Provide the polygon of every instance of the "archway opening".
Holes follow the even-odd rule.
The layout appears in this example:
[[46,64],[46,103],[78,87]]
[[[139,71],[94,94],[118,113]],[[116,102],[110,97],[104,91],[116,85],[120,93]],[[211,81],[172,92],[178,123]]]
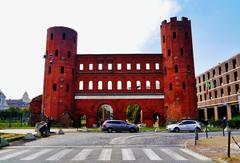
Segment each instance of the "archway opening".
[[82,127],[86,127],[87,116],[85,115],[81,115],[80,120],[80,125],[78,126]]
[[141,109],[139,105],[137,104],[132,104],[128,106],[127,109],[126,114],[126,118],[129,123],[133,123],[136,124],[141,123]]
[[98,109],[97,114],[98,126],[102,125],[102,124],[105,120],[109,120],[113,119],[113,111],[112,106],[107,104],[105,104],[101,105]]
[[160,114],[158,113],[154,113],[153,116],[153,127],[159,127],[160,121]]

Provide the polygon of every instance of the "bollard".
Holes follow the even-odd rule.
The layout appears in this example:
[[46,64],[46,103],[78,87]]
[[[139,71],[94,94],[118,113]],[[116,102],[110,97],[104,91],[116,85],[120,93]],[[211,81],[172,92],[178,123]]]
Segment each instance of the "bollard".
[[225,128],[223,126],[223,136],[225,136],[225,131],[224,130]]
[[205,131],[206,133],[206,138],[208,138],[208,131],[207,126]]
[[198,131],[196,127],[195,129],[195,146],[197,144],[198,136]]
[[228,131],[228,157],[230,157],[230,143],[231,131]]

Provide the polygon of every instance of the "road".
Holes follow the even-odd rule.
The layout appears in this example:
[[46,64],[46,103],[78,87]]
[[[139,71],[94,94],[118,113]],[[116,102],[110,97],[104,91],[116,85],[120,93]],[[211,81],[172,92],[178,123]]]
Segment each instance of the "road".
[[[39,139],[35,141],[29,142],[23,144],[10,146],[1,150],[0,151],[0,162],[6,163],[29,162],[39,163],[46,162],[93,162],[143,162],[154,162],[158,161],[163,162],[190,162],[194,163],[199,162],[213,162],[205,157],[186,149],[184,145],[185,141],[194,137],[194,133],[172,133],[160,132],[156,133],[152,132],[140,133],[84,133],[76,132],[74,133],[67,133],[64,135],[56,135],[46,138]],[[210,133],[209,136],[214,135],[222,135],[220,131],[215,133]],[[199,137],[204,136],[204,133],[200,133]]]

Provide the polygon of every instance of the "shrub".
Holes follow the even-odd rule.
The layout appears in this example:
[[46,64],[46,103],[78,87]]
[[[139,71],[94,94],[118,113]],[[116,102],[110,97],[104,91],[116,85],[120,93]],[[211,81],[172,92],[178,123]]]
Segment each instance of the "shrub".
[[228,121],[228,126],[231,128],[238,128],[236,129],[240,128],[240,116],[236,116],[238,117],[233,117],[232,119]]

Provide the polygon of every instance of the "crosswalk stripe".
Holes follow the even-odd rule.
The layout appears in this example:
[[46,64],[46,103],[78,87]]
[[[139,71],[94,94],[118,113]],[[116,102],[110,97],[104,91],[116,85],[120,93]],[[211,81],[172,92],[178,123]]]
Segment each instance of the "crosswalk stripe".
[[9,152],[15,150],[13,149],[8,149],[6,150],[2,150],[1,149],[0,154]]
[[24,150],[22,151],[21,151],[9,154],[2,157],[0,157],[0,160],[5,160],[16,157],[20,155],[29,151],[30,150]]
[[20,160],[32,160],[50,151],[54,149],[44,149],[38,152],[23,158]]
[[187,159],[186,158],[171,150],[166,148],[161,148],[160,150],[165,153],[171,157],[175,160],[189,160]]
[[204,161],[208,161],[212,160],[210,159],[209,158],[199,154],[187,149],[179,149],[182,151],[188,154],[189,155],[190,155],[200,160]]
[[122,151],[122,160],[136,160],[136,159],[131,149],[127,148],[121,149]]
[[98,160],[102,161],[111,160],[112,149],[103,149],[100,154],[98,158]]
[[72,161],[76,161],[85,160],[89,154],[94,150],[92,149],[84,149],[79,153],[77,153],[79,154],[75,156],[72,160]]
[[58,161],[59,160],[67,154],[73,150],[74,149],[66,149],[62,150],[57,153],[46,159],[48,161]]
[[163,160],[151,149],[142,149],[143,151],[147,156],[150,160]]

